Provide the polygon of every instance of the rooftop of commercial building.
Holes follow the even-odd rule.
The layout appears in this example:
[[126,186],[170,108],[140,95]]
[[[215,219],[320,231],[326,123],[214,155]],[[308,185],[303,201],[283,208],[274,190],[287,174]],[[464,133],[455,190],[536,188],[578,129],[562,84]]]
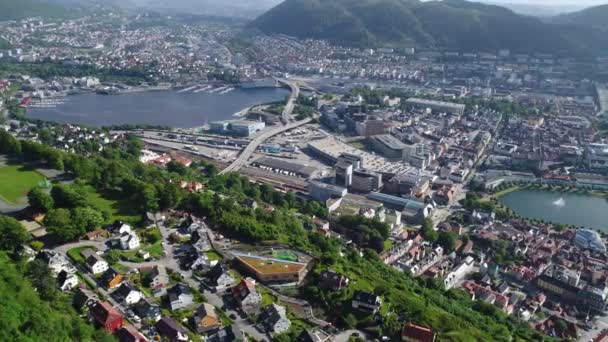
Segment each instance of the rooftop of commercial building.
[[395,137],[389,134],[386,134],[382,135],[377,135],[370,138],[371,139],[378,142],[382,144],[388,148],[395,150],[401,150],[405,149],[407,145],[405,144]]
[[302,176],[307,178],[311,176],[316,170],[316,168],[308,166],[293,163],[289,162],[279,159],[267,157],[260,157],[254,161],[254,165],[255,164],[285,171],[290,172],[296,173]]
[[283,260],[247,254],[233,253],[235,255],[236,259],[252,268],[258,273],[267,275],[269,274],[292,273],[298,272],[307,267],[307,263]]
[[373,155],[367,152],[363,151],[330,137],[323,139],[309,142],[308,146],[313,149],[328,156],[336,160],[341,154],[346,153],[352,154],[361,157],[363,161],[363,164],[366,169],[385,174],[397,174],[409,171],[413,167],[401,163],[391,162],[382,157]]
[[411,104],[430,105],[442,106],[451,107],[457,109],[464,109],[467,107],[463,104],[453,103],[451,102],[437,101],[418,98],[410,98],[406,100],[406,102]]

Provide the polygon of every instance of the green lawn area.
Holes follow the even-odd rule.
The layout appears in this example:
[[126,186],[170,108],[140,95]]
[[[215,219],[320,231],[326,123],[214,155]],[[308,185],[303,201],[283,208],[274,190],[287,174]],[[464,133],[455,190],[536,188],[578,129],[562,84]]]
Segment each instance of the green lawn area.
[[293,252],[285,250],[279,250],[277,251],[273,251],[272,253],[272,257],[280,260],[291,261],[297,261],[298,259],[298,255]]
[[117,264],[111,265],[114,269],[120,273],[125,274],[129,272],[130,270],[130,268],[119,263],[115,263]]
[[137,209],[133,205],[132,201],[119,192],[117,191],[107,191],[100,193],[88,185],[86,188],[88,193],[87,197],[91,204],[101,211],[107,212],[110,214],[112,223],[118,220],[134,224],[140,221],[141,217]]
[[390,240],[385,240],[384,243],[384,251],[388,251],[394,246],[394,242]]
[[231,269],[227,272],[235,279],[235,284],[237,284],[241,282],[244,278],[239,272],[233,269]]
[[151,256],[155,258],[159,258],[163,257],[163,248],[161,244],[163,242],[159,241],[158,242],[143,249],[148,252],[149,252]]
[[84,265],[85,261],[84,258],[81,253],[83,251],[89,249],[96,251],[98,249],[92,246],[84,246],[82,247],[78,247],[71,249],[67,252],[67,255],[75,262],[79,264]]
[[207,257],[212,261],[215,260],[222,260],[222,256],[220,254],[213,250],[206,252]]
[[265,307],[272,304],[273,303],[277,302],[277,298],[271,294],[268,290],[262,287],[257,287],[257,290],[260,294],[262,298],[262,306]]
[[215,307],[217,313],[224,326],[228,326],[233,324],[233,322],[220,307]]
[[0,199],[1,199],[11,204],[18,204],[22,198],[25,197],[30,190],[38,185],[45,180],[45,177],[33,169],[29,169],[21,165],[11,165],[0,167]]
[[492,195],[491,198],[499,198],[508,194],[522,189],[520,186],[514,186],[498,192]]
[[142,262],[146,261],[138,254],[142,250],[149,252],[151,257],[158,258],[163,258],[163,249],[160,240],[154,244],[150,245],[142,244],[142,247],[134,250],[116,250],[123,260],[131,262]]
[[352,147],[363,150],[365,149],[365,145],[363,141],[364,140],[356,140],[358,141],[353,141],[349,143]]

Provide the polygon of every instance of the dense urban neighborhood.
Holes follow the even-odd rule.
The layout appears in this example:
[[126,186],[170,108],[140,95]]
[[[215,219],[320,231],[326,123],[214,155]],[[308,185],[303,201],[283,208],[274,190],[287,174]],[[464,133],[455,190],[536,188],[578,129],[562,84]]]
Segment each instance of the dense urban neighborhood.
[[[493,51],[463,51],[449,49],[342,46],[330,41],[254,31],[240,19],[122,12],[103,8],[71,18],[27,17],[0,22],[0,284],[2,314],[0,340],[97,341],[413,341],[608,341],[608,263],[606,226],[608,196],[608,57],[581,58],[545,53],[525,54],[504,48]],[[199,94],[220,103],[233,95],[272,89],[286,95],[274,101],[260,102],[217,120],[200,119],[190,127],[119,120],[110,125],[86,124],[86,109],[72,121],[31,118],[35,112],[53,115],[78,96],[98,96],[107,101],[136,94],[177,95],[176,103]],[[133,108],[123,108],[117,116],[126,117]]]

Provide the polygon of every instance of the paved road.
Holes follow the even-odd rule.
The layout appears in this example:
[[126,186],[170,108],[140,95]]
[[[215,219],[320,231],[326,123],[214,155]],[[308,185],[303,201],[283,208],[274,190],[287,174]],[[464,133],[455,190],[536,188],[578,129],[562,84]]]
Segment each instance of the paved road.
[[578,341],[583,342],[589,342],[593,340],[593,338],[597,337],[602,331],[608,329],[608,316],[604,316],[598,317],[594,320],[594,326],[595,328],[588,331],[581,329],[579,331],[581,335]]
[[[178,261],[173,257],[172,245],[168,244],[170,237],[170,229],[158,221],[156,224],[160,231],[164,242],[164,248],[165,256],[161,259],[149,262],[136,263],[120,261],[120,264],[134,269],[144,267],[156,266],[160,265],[178,271],[182,275],[184,283],[195,289],[199,289],[205,297],[207,302],[212,305],[220,308],[224,307],[224,302],[222,297],[219,293],[214,293],[201,286],[200,282],[194,278],[191,270],[181,270]],[[234,327],[242,333],[246,333],[254,338],[258,341],[268,341],[267,337],[256,330],[252,324],[246,319],[242,319],[236,311],[226,310],[227,315],[233,314],[238,318],[234,320]],[[205,226],[208,231],[209,229]]]
[[282,79],[277,80],[290,87],[291,93],[286,105],[282,113],[282,120],[285,125],[268,130],[252,140],[250,144],[244,149],[234,162],[221,172],[219,173],[222,174],[237,171],[246,164],[248,160],[256,150],[258,146],[266,140],[278,134],[298,127],[311,121],[310,118],[298,122],[292,123],[292,115],[297,99],[299,96],[300,90],[297,83]]
[[292,119],[292,114],[295,107],[295,104],[299,96],[300,90],[299,86],[296,82],[292,82],[288,80],[283,79],[279,79],[278,81],[288,86],[291,90],[291,94],[284,109],[282,113],[282,119],[285,124],[289,123]]
[[222,171],[221,170],[220,174],[224,174],[237,171],[246,164],[248,160],[251,156],[256,150],[259,145],[268,139],[278,134],[294,129],[298,127],[306,124],[312,121],[311,117],[307,119],[271,129],[261,134],[252,140],[248,146],[244,149],[234,162]]
[[366,335],[362,332],[358,330],[347,330],[335,335],[334,335],[331,341],[336,342],[348,342],[349,338],[355,333],[360,337],[364,339],[365,340],[367,340]]
[[21,205],[16,205],[10,204],[0,199],[0,213],[5,214],[15,214],[20,212],[24,210],[29,205],[25,204]]
[[81,241],[73,243],[61,245],[52,249],[55,251],[62,254],[67,256],[67,253],[70,249],[89,246],[98,249],[96,250],[104,251],[108,248],[106,244],[107,240],[105,239],[97,239],[99,240],[87,241]]
[[[89,246],[96,248],[101,251],[107,250],[106,239],[101,239],[97,241],[81,241],[69,244],[65,244],[52,249],[66,257],[79,272],[82,277],[86,279],[89,283],[98,285],[95,290],[102,294],[110,304],[119,310],[127,318],[126,312],[128,308],[115,300],[105,288],[98,283],[96,279],[91,276],[88,271],[78,264],[74,264],[68,256],[67,253],[70,249]],[[133,321],[129,322],[138,329],[142,328],[141,324]]]

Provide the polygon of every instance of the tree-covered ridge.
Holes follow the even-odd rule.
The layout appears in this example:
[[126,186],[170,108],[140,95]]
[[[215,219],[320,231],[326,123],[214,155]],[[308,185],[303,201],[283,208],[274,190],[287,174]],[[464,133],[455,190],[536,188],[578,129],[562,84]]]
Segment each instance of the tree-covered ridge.
[[[0,252],[0,341],[113,341],[112,337],[98,330],[77,316],[76,312],[70,307],[69,300],[63,294],[55,293],[53,298],[42,300],[39,292],[34,289],[24,274],[40,275],[35,267],[29,267],[22,263],[11,260],[4,252]],[[55,290],[53,278],[49,280],[53,281],[49,285]],[[47,268],[46,275],[50,274]]]
[[460,0],[453,0],[422,2],[415,0],[287,0],[255,20],[251,25],[265,33],[281,33],[302,38],[326,39],[339,44],[359,46],[429,47],[460,51],[496,51],[504,48],[521,53],[543,52],[564,55],[597,53],[608,50],[608,43],[599,32],[592,29],[580,27],[575,29],[569,26],[546,24],[535,18],[519,15],[505,8]]
[[550,22],[565,24],[571,24],[575,25],[608,30],[608,5],[599,5],[576,12],[559,15],[549,19]]

